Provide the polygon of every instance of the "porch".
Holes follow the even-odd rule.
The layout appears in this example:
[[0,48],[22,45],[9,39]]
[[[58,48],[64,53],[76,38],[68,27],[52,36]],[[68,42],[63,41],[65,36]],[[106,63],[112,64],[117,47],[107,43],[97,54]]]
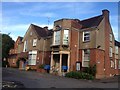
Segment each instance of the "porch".
[[70,66],[70,52],[66,51],[60,51],[58,52],[52,52],[51,55],[51,60],[50,69],[50,73],[52,73],[62,76],[64,73],[69,72]]

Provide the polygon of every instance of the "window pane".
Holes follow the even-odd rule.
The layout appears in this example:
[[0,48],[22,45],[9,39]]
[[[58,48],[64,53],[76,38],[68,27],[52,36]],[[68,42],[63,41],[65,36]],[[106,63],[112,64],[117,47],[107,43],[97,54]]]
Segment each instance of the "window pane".
[[69,34],[69,30],[64,30],[63,43],[64,44],[68,44]]
[[82,64],[83,62],[82,66],[85,67],[89,67],[90,55],[90,50],[89,49],[85,49],[84,51],[83,49],[83,57],[82,61],[83,59]]
[[55,33],[54,31],[54,36],[55,34],[54,39],[54,44],[58,44],[59,46],[60,42],[60,31],[56,31]]
[[37,44],[37,39],[33,39],[33,46],[36,46]]
[[89,41],[90,39],[90,32],[83,32],[83,41]]

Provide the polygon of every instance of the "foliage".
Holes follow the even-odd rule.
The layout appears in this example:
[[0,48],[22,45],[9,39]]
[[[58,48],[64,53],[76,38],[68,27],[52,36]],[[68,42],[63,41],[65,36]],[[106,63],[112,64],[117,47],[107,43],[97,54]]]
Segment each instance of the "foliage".
[[94,76],[95,76],[96,72],[96,65],[92,66],[91,66],[84,69],[83,72],[90,74]]
[[94,76],[90,74],[82,72],[71,71],[71,72],[66,73],[65,77],[73,78],[78,79],[84,79],[93,80],[94,78]]
[[14,40],[12,40],[12,39],[9,35],[5,34],[2,34],[2,60],[4,58],[8,58],[9,54],[9,50],[14,47]]
[[16,63],[16,67],[19,68],[20,60],[18,59]]
[[44,66],[46,65],[42,64],[37,67],[43,69],[44,69]]

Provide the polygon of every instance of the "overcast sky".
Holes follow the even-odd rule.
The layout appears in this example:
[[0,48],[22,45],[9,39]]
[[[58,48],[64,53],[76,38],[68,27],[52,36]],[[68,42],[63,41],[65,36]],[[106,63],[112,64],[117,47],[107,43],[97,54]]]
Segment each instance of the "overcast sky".
[[[118,41],[118,3],[116,2],[93,2],[95,3],[91,2],[42,2],[44,3],[40,2],[2,2],[2,33],[6,33],[6,34],[10,33],[10,35],[15,41],[18,36],[22,36],[23,37],[28,28],[31,23],[35,24],[41,27],[47,26],[49,25],[49,28],[53,28],[53,22],[56,20],[63,18],[72,18],[72,19],[76,18],[82,20],[96,16],[101,15],[103,9],[108,9],[110,12],[110,21],[114,34],[115,37]],[[49,23],[48,22],[49,19]]]

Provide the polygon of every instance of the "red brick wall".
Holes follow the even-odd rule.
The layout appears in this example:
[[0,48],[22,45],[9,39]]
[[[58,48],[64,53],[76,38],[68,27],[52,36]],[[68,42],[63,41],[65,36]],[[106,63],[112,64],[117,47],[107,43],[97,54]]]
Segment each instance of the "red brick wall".
[[[104,76],[104,51],[103,50],[95,49],[90,49],[90,66],[92,66],[96,65],[96,72],[97,70],[96,74],[96,78],[103,78]],[[82,51],[80,48],[79,52],[80,54],[80,59],[79,57],[81,64],[82,62]],[[85,67],[80,68],[82,69]]]
[[[77,55],[78,51],[77,53],[78,45],[78,32],[74,30],[71,30],[71,35],[70,46],[71,50],[70,55],[70,62],[71,60],[70,65],[70,70],[76,70],[76,66],[75,66],[77,59]],[[76,46],[76,47],[75,48],[75,46]]]
[[[44,57],[43,64],[46,64],[50,65],[51,53],[50,51],[45,51],[44,53]],[[42,51],[38,53],[37,58],[37,66],[41,64],[42,64],[43,51],[42,53]]]

